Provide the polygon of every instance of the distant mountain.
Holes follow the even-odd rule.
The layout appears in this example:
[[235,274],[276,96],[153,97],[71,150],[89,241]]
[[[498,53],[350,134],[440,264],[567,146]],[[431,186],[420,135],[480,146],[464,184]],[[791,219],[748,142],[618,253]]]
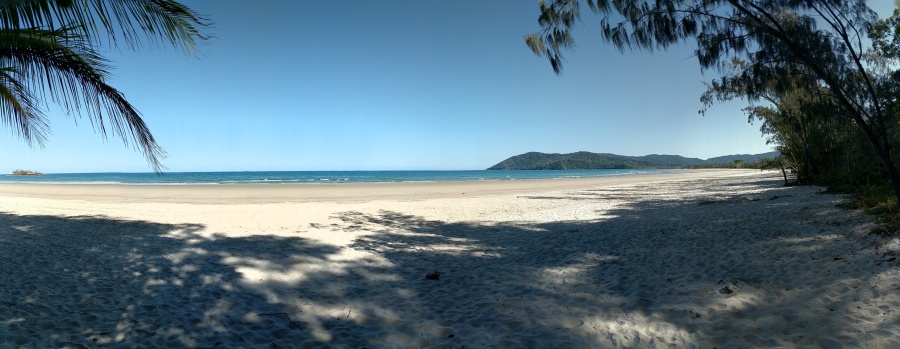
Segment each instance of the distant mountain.
[[740,160],[744,162],[751,162],[756,161],[763,158],[774,158],[778,156],[778,152],[767,152],[769,153],[757,154],[753,155],[747,154],[727,155],[718,157],[710,158],[706,160],[709,163],[731,163],[736,160]]
[[676,155],[664,155],[653,154],[645,156],[633,157],[656,165],[657,166],[674,166],[695,165],[706,164],[707,162],[703,160],[695,158],[688,158]]
[[523,169],[532,170],[543,169],[548,170],[597,168],[614,169],[643,168],[652,168],[655,164],[630,157],[611,154],[601,154],[586,152],[579,152],[568,154],[550,154],[535,152],[530,152],[523,154],[514,156],[495,165],[487,169],[490,170],[509,169]]
[[630,169],[653,168],[667,168],[691,166],[704,166],[720,164],[729,164],[737,160],[747,163],[756,161],[763,158],[773,158],[778,156],[777,152],[749,155],[742,154],[721,156],[705,160],[694,158],[688,158],[676,155],[662,155],[654,154],[636,157],[602,153],[582,152],[566,154],[551,154],[536,152],[531,152],[511,157],[487,169],[490,170],[553,170],[576,169]]

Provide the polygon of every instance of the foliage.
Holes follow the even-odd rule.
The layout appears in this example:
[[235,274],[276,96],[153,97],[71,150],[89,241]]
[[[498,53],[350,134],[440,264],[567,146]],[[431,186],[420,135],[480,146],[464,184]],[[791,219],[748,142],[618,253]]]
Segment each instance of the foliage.
[[569,154],[548,154],[536,152],[531,152],[514,156],[495,165],[487,169],[490,170],[544,170],[589,169],[620,169],[653,168],[653,163],[639,161],[623,156],[611,154],[599,154],[587,152],[580,152]]
[[[876,171],[891,183],[896,198],[900,199],[900,171],[896,168],[895,150],[898,132],[900,72],[892,71],[900,54],[900,20],[898,14],[880,21],[864,0],[678,0],[653,2],[640,0],[554,0],[540,2],[541,14],[538,21],[543,30],[526,36],[526,42],[534,53],[548,58],[555,72],[561,72],[563,52],[575,45],[570,31],[580,17],[580,5],[586,2],[592,11],[601,15],[602,38],[620,50],[633,49],[657,50],[694,39],[697,43],[695,54],[702,70],[715,69],[724,75],[709,84],[709,91],[700,99],[706,104],[743,97],[750,102],[747,112],[751,120],[762,121],[762,130],[784,155],[782,160],[805,177],[845,174],[853,176],[860,172],[848,164],[860,159],[868,165],[868,159],[875,159],[880,168]],[[839,157],[845,157],[850,160],[838,167]],[[858,146],[860,141],[867,143],[865,147]]]
[[162,171],[162,166],[159,161],[165,154],[152,135],[135,107],[126,100],[121,92],[106,83],[109,78],[109,62],[100,53],[106,46],[118,47],[117,43],[123,40],[130,49],[137,49],[144,39],[152,44],[169,43],[192,55],[196,52],[198,43],[208,37],[199,31],[208,26],[207,21],[183,5],[171,0],[20,0],[0,2],[0,117],[6,125],[30,144],[43,145],[49,130],[49,124],[40,106],[48,99],[60,105],[70,114],[87,114],[96,130],[106,137],[108,128],[128,146],[132,143],[138,146],[155,172]]
[[[775,156],[771,153],[752,155],[730,155],[704,160],[671,155],[652,155],[636,157],[611,154],[602,154],[587,152],[579,152],[567,154],[550,154],[535,152],[531,152],[511,157],[487,169],[490,170],[563,170],[586,169],[636,169],[659,168],[759,168],[767,156]],[[740,166],[733,161],[741,161]]]
[[12,172],[12,175],[42,175],[42,173],[40,172],[28,170],[17,169]]
[[892,188],[888,185],[879,185],[877,186],[835,186],[829,187],[829,193],[840,193],[849,194],[853,197],[849,202],[840,204],[839,207],[850,209],[855,209],[862,210],[876,217],[876,222],[883,224],[872,232],[885,235],[900,230],[900,213],[895,208],[897,205],[897,201],[892,192]]

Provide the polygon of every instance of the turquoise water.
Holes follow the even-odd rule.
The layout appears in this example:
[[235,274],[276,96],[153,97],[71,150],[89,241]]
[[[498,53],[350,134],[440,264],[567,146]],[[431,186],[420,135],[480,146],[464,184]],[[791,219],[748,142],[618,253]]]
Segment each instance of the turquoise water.
[[249,172],[169,172],[162,175],[151,173],[72,173],[50,174],[39,176],[0,176],[0,183],[81,183],[104,184],[283,184],[361,183],[390,182],[478,181],[506,180],[560,179],[565,178],[585,178],[624,175],[655,174],[670,172],[673,170],[622,170],[549,170],[527,171],[508,170],[494,171],[480,170],[458,171],[271,171]]

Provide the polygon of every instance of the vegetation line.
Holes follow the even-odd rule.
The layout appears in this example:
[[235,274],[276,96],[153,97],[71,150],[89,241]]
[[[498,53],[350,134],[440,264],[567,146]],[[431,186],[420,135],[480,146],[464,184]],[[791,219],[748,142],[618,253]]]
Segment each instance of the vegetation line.
[[[900,68],[900,8],[887,18],[879,18],[865,0],[832,0],[810,1],[778,0],[697,0],[648,2],[640,0],[547,0],[540,2],[539,32],[525,36],[525,42],[533,53],[548,59],[555,72],[562,73],[564,52],[574,47],[571,29],[580,23],[580,7],[584,2],[599,16],[602,39],[620,50],[657,50],[684,43],[696,44],[695,54],[701,69],[719,71],[720,77],[707,83],[707,91],[700,96],[703,114],[713,104],[738,99],[748,101],[745,111],[750,123],[760,122],[761,131],[780,153],[773,162],[796,175],[796,183],[828,185],[835,191],[856,193],[860,207],[876,206],[896,213],[900,202],[900,171],[896,149],[900,146]],[[893,200],[883,199],[884,188],[893,194]]]

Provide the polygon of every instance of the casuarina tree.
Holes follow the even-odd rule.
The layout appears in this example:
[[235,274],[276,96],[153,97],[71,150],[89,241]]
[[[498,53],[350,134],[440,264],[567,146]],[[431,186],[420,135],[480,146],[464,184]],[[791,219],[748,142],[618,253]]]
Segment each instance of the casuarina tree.
[[[740,85],[748,99],[758,98],[762,91],[789,90],[798,76],[811,78],[824,88],[839,108],[840,115],[853,121],[868,141],[889,179],[900,203],[900,175],[895,164],[893,145],[890,129],[896,121],[889,109],[895,97],[884,92],[885,81],[893,78],[876,75],[865,62],[871,43],[867,37],[879,19],[863,0],[679,0],[659,1],[637,0],[551,0],[541,2],[539,20],[542,30],[526,36],[525,41],[535,54],[548,58],[554,71],[560,73],[564,62],[564,52],[575,45],[571,29],[580,22],[582,5],[586,5],[599,16],[602,38],[620,50],[659,50],[676,44],[696,42],[695,50],[701,69],[717,69],[727,66],[736,57],[749,63],[741,72],[725,76],[715,82],[721,86]],[[898,32],[887,30],[887,36]]]

